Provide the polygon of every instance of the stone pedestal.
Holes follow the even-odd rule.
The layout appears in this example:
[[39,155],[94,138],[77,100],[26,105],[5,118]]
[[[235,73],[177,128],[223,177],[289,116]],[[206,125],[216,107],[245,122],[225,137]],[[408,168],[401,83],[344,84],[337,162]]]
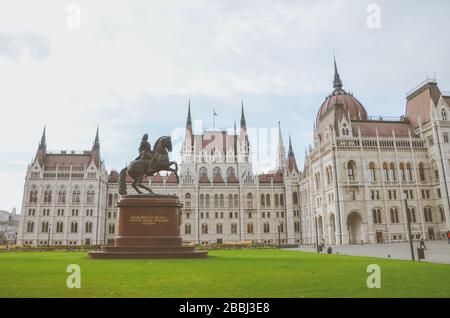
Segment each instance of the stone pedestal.
[[180,235],[181,213],[181,205],[176,196],[148,195],[124,195],[117,204],[119,208],[118,221],[118,231],[117,236],[114,241],[114,246],[102,246],[100,251],[93,251],[89,252],[89,257],[99,259],[153,259],[158,258],[162,259],[167,258],[203,258],[207,257],[207,251],[196,251],[193,246],[183,246]]

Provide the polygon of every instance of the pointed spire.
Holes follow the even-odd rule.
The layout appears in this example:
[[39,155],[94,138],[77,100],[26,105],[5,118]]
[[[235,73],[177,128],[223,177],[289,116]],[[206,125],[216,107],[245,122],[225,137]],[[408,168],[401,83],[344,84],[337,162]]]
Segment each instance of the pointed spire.
[[281,125],[279,120],[278,122],[278,138],[277,157],[277,167],[278,169],[282,169],[286,166],[285,163],[285,149],[282,136]]
[[45,125],[43,131],[39,146],[39,148],[45,148],[46,146],[46,128]]
[[190,100],[189,98],[188,107],[187,121],[186,125],[187,127],[191,127],[192,126],[191,111],[191,105]]
[[99,135],[99,127],[97,126],[96,134],[93,146],[93,148],[100,148]]
[[335,55],[334,58],[334,79],[333,86],[336,92],[337,91],[342,90],[343,84],[340,78],[340,76],[338,70]]
[[291,139],[291,135],[289,134],[289,156],[293,156],[294,155],[293,150]]
[[244,105],[243,100],[242,98],[241,107],[241,123],[240,121],[241,128],[246,128],[246,123],[244,111]]

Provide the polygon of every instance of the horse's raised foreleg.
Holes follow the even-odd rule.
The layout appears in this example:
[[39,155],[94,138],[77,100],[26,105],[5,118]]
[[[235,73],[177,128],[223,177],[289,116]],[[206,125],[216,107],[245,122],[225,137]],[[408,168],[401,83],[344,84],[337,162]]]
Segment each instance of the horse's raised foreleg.
[[136,191],[137,193],[142,194],[142,192],[138,189],[137,184],[138,186],[137,181],[138,180],[134,179],[131,185]]

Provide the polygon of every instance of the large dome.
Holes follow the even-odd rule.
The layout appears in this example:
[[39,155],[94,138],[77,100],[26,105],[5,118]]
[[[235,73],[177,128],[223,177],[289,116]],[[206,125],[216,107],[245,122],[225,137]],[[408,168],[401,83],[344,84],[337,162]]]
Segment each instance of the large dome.
[[334,65],[335,69],[334,80],[334,90],[326,99],[321,106],[317,114],[316,123],[318,123],[321,119],[329,110],[333,108],[337,105],[341,105],[343,109],[343,113],[350,116],[350,119],[360,119],[367,120],[368,118],[367,112],[364,107],[352,94],[348,93],[343,89],[343,85],[339,75],[335,60]]
[[350,119],[360,119],[367,120],[368,116],[367,112],[362,104],[352,95],[343,90],[335,90],[324,102],[321,106],[317,114],[317,122],[331,109],[338,105],[342,105],[344,114],[350,115]]

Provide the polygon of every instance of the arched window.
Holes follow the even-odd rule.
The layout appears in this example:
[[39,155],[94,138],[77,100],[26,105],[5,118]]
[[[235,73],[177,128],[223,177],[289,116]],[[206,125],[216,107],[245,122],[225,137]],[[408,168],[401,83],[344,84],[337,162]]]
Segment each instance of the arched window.
[[236,223],[232,223],[231,226],[231,234],[237,234],[237,225]]
[[278,207],[279,205],[279,195],[277,194],[275,194],[275,206]]
[[185,206],[186,208],[190,208],[191,206],[191,195],[190,193],[186,193],[185,196]]
[[266,222],[266,223],[263,224],[263,232],[266,233],[270,233],[270,224]]
[[382,222],[381,216],[381,212],[379,208],[375,208],[374,210],[373,208],[373,223],[376,224],[381,224]]
[[425,207],[424,210],[424,216],[425,222],[429,222],[427,223],[433,222],[432,209],[429,207]]
[[63,231],[63,222],[59,221],[58,223],[57,221],[56,228],[56,233],[62,233]]
[[221,194],[219,196],[219,205],[220,207],[224,207],[224,196],[225,195]]
[[229,208],[233,207],[233,196],[234,195],[230,194],[228,196],[228,207],[231,207]]
[[76,187],[72,194],[72,202],[75,204],[80,203],[80,193],[81,193],[78,187]]
[[227,170],[227,178],[229,178],[231,176],[235,176],[235,171],[234,167],[229,167]]
[[191,224],[187,223],[186,225],[185,223],[185,234],[191,234]]
[[271,203],[270,194],[266,194],[266,206],[269,207],[271,206]]
[[445,222],[446,220],[445,215],[444,208],[443,206],[439,206],[439,209],[441,222]]
[[261,206],[264,207],[265,207],[265,195],[263,194],[261,194]]
[[247,208],[251,208],[249,209],[253,208],[253,195],[252,193],[248,193],[247,196]]
[[280,194],[280,206],[284,206],[284,195],[282,194]]
[[222,234],[223,232],[223,225],[221,223],[217,223],[216,226],[216,234]]
[[34,232],[34,222],[30,221],[27,223],[27,232],[30,233]]
[[238,194],[235,194],[234,197],[234,207],[238,207],[239,205],[239,198]]
[[210,198],[209,194],[206,194],[205,197],[205,207],[208,208],[210,207]]
[[415,224],[416,220],[416,212],[414,207],[409,207],[408,210],[408,221],[410,222],[414,222]]
[[30,192],[30,198],[29,202],[32,203],[37,203],[38,192],[34,186],[33,188]]
[[399,213],[397,208],[391,208],[390,211],[391,223],[399,223]]
[[213,170],[213,178],[217,177],[221,177],[221,171],[220,167],[215,167]]
[[205,198],[204,194],[200,194],[199,201],[200,208],[204,208],[205,206]]
[[344,136],[348,136],[349,134],[349,129],[347,124],[345,123],[343,123],[342,128],[342,135]]
[[114,234],[115,232],[115,225],[114,223],[110,223],[108,227],[108,230],[109,234]]
[[406,163],[407,177],[408,175],[409,181],[413,181],[413,174],[412,167],[410,163]]
[[204,223],[203,225],[202,223],[202,234],[208,234],[208,224]]
[[383,169],[385,181],[388,182],[390,181],[389,166],[387,163],[383,163]]
[[400,175],[401,181],[406,182],[406,174],[405,167],[404,163],[400,163],[399,167],[400,171]]
[[437,162],[433,160],[432,163],[432,167],[434,174],[434,178],[437,180],[439,180],[439,172],[438,167],[436,163]]
[[293,204],[296,205],[298,205],[299,201],[298,199],[298,195],[297,192],[294,191],[292,195],[293,200]]
[[375,163],[371,162],[369,165],[369,180],[372,182],[376,182],[376,170],[375,170],[376,168]]
[[66,201],[66,192],[63,187],[60,191],[59,189],[58,196],[58,203],[65,203]]
[[347,172],[348,180],[350,181],[354,181],[355,179],[355,170],[356,166],[354,162],[352,160],[347,163]]
[[92,222],[86,222],[85,227],[85,233],[92,233]]
[[94,200],[95,192],[93,190],[88,190],[86,199],[86,203],[91,204],[95,203],[94,202]]
[[220,195],[216,194],[214,196],[214,206],[215,208],[219,207],[219,196]]
[[206,176],[207,176],[207,168],[205,167],[201,167],[199,170],[199,177]]
[[442,120],[447,120],[448,116],[447,118],[447,113],[445,109],[446,108],[442,108],[441,113]]
[[393,181],[395,182],[396,180],[395,165],[394,163],[390,163],[390,167],[389,165],[390,170],[390,174],[391,176]]
[[48,233],[49,229],[49,223],[47,221],[43,221],[45,222],[42,222],[41,231],[43,233]]
[[425,175],[425,171],[424,164],[425,163],[421,162],[419,164],[419,171],[420,181],[424,181],[426,180]]
[[113,194],[109,194],[108,197],[108,207],[112,207],[113,203]]
[[253,234],[254,232],[253,223],[249,222],[251,223],[247,223],[247,233],[249,234]]
[[71,233],[77,233],[78,231],[78,223],[76,222],[72,222],[71,225]]

